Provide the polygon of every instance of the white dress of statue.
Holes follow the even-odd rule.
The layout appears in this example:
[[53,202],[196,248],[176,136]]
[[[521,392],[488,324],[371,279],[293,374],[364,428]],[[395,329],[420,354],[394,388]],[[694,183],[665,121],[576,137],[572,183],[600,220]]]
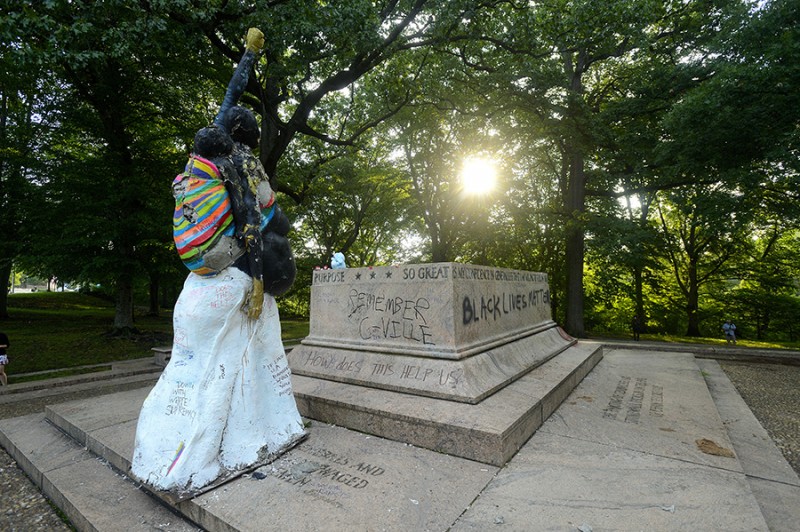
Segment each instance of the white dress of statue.
[[[260,316],[254,319],[243,310],[253,287],[253,278],[231,265],[213,277],[203,277],[190,272],[174,309],[174,340],[170,362],[143,404],[138,421],[131,474],[152,489],[184,495],[191,494],[273,459],[302,439],[306,433],[292,392],[290,371],[282,343],[279,317],[274,298],[265,294]],[[240,65],[250,56],[256,55],[249,49]]]

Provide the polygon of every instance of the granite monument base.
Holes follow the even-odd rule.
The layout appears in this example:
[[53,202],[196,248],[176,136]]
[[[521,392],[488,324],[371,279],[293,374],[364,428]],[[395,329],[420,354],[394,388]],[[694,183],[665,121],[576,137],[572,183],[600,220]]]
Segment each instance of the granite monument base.
[[580,346],[552,321],[547,274],[454,263],[429,264],[316,271],[313,277],[309,336],[288,354],[298,406],[304,416],[425,448],[494,465],[503,465],[521,446],[600,359],[603,351],[597,346]]
[[602,358],[603,352],[599,344],[579,344],[573,345],[476,404],[368,387],[302,375],[293,375],[293,387],[298,408],[302,416],[447,454],[498,466],[505,464],[531,436]]
[[543,325],[534,333],[459,360],[363,350],[347,349],[331,346],[302,344],[289,353],[293,374],[368,387],[472,404],[477,404],[526,373],[575,344],[575,340],[569,337],[552,322]]
[[551,319],[549,288],[546,274],[500,268],[451,263],[324,270],[314,272],[311,295],[309,335],[288,355],[293,374],[447,400],[476,404],[575,343]]

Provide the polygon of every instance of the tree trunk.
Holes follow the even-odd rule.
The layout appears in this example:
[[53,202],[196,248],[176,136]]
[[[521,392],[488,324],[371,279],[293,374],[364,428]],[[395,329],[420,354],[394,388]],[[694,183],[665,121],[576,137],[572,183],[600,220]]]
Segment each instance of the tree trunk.
[[[635,313],[640,319],[642,332],[646,331],[646,324],[647,320],[644,309],[643,282],[644,284],[644,271],[645,267],[640,263],[635,265],[633,269],[634,281],[634,295]],[[647,231],[649,215],[649,208],[652,197],[641,193],[638,197],[640,205],[639,226],[643,231]],[[640,249],[640,253],[646,253],[646,248]],[[644,246],[641,242],[639,246]]]
[[577,337],[585,337],[584,322],[584,294],[583,290],[584,264],[584,227],[586,178],[584,164],[584,155],[582,137],[584,129],[583,118],[583,100],[584,88],[582,84],[582,76],[587,66],[585,50],[573,55],[572,51],[564,53],[564,70],[568,77],[570,94],[567,102],[566,119],[572,131],[565,140],[564,156],[569,165],[568,180],[564,201],[566,216],[566,244],[565,249],[566,271],[566,293],[565,328],[570,335]]
[[0,282],[3,282],[3,288],[0,292],[0,319],[7,319],[9,316],[7,308],[8,302],[8,288],[12,270],[12,265],[11,261],[0,261]]
[[161,308],[172,309],[177,299],[177,294],[180,290],[181,285],[176,281],[170,278],[169,282],[161,282],[161,305],[160,303]]
[[583,156],[576,147],[571,147],[568,152],[570,172],[567,194],[565,201],[567,220],[566,243],[565,255],[566,263],[566,318],[565,329],[571,336],[580,337],[585,336],[584,323],[584,297],[583,290],[584,256],[584,238],[583,215],[585,211],[585,177]]
[[646,320],[644,312],[643,293],[643,268],[636,266],[633,271],[634,277],[634,282],[635,314],[639,317],[642,331],[645,329]]
[[160,289],[161,293],[161,302],[160,306],[163,308],[171,308],[172,306],[168,300],[168,297],[167,284],[162,284]]
[[447,246],[442,243],[438,242],[432,242],[432,255],[431,262],[435,263],[444,262],[449,262],[450,260],[448,251]]
[[759,321],[757,332],[757,340],[764,340],[768,331],[771,319],[771,314],[768,306],[764,311],[763,315]]
[[689,266],[687,302],[687,309],[688,325],[686,335],[690,337],[701,337],[699,326],[699,289],[697,277],[697,264],[696,260],[691,260]]
[[132,283],[128,278],[122,279],[118,280],[116,299],[114,325],[115,332],[135,331],[133,316],[133,290]]
[[432,219],[427,219],[426,221],[431,241],[431,262],[435,263],[442,262],[448,262],[452,260],[450,252],[450,242],[444,241],[446,240],[442,235],[445,231],[441,230],[445,222],[439,223]]
[[153,316],[159,316],[159,277],[157,273],[151,272],[149,278],[149,306],[148,315]]

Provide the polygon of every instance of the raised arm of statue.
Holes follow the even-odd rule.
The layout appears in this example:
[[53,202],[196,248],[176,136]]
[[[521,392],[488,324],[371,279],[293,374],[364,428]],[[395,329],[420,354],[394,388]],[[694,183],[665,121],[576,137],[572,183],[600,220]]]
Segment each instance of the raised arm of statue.
[[246,39],[246,49],[229,83],[220,109],[214,120],[214,124],[223,128],[222,119],[225,112],[237,103],[247,86],[250,71],[264,45],[264,34],[258,28],[249,28]]

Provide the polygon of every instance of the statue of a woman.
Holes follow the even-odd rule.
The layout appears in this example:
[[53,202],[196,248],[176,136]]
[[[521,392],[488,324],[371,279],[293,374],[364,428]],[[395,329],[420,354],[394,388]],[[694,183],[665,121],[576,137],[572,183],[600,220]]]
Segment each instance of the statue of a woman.
[[265,173],[250,149],[259,137],[254,115],[234,105],[246,86],[248,73],[263,43],[263,34],[249,30],[247,49],[234,75],[215,125],[197,132],[193,156],[208,175],[224,182],[233,217],[233,228],[225,229],[232,242],[221,252],[229,257],[209,271],[189,274],[174,310],[174,337],[171,360],[142,406],[138,421],[131,473],[153,490],[166,491],[182,499],[274,459],[301,440],[305,433],[292,391],[291,374],[281,340],[280,321],[273,296],[286,292],[294,279],[294,263],[286,236],[290,225],[276,204]]

